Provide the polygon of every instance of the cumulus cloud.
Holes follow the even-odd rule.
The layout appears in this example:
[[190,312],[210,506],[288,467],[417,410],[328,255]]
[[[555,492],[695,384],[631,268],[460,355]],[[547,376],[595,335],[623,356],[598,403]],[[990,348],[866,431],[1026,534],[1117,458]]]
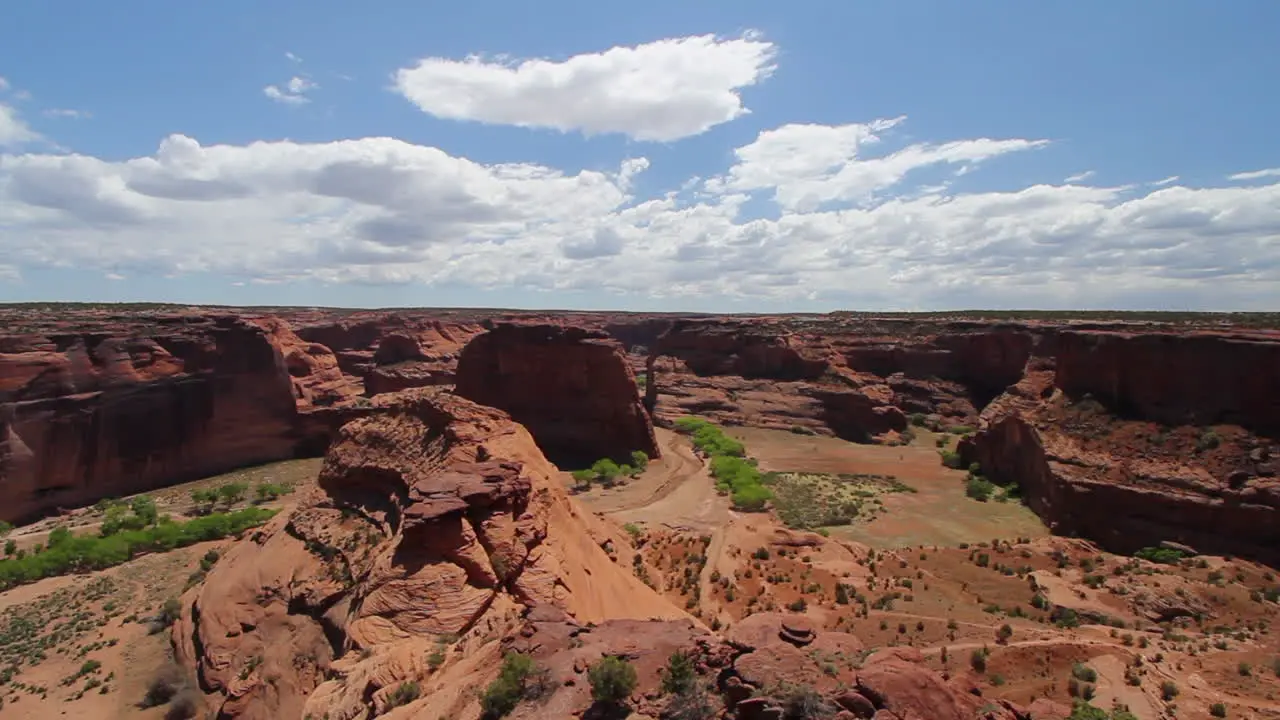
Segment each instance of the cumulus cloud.
[[1048,141],[1016,139],[996,140],[983,138],[937,144],[914,144],[887,154],[868,156],[862,151],[879,143],[883,134],[905,121],[905,116],[866,123],[835,126],[808,124],[790,124],[761,132],[753,142],[734,151],[737,161],[724,176],[709,180],[705,185],[710,192],[743,191],[771,191],[774,199],[782,208],[792,211],[812,211],[825,204],[855,201],[867,202],[880,192],[898,186],[912,171],[939,164],[958,165],[961,170],[999,155],[1042,147]]
[[1254,171],[1237,173],[1229,176],[1228,180],[1239,181],[1244,181],[1260,179],[1271,177],[1280,177],[1280,168],[1269,168]]
[[10,106],[0,103],[0,147],[13,147],[41,139],[40,134],[32,130],[19,116],[16,110]]
[[282,86],[274,85],[268,85],[263,88],[264,95],[275,101],[287,104],[298,105],[310,102],[307,93],[317,88],[317,84],[301,76],[295,76]]
[[[1008,191],[958,192],[945,184],[911,182],[911,171],[933,165],[968,167],[999,155],[1039,147],[1042,140],[977,138],[883,150],[881,137],[903,121],[897,118],[858,125],[787,125],[767,131],[737,150],[731,165],[696,192],[637,197],[632,190],[648,159],[629,158],[611,169],[567,172],[539,164],[485,164],[388,137],[318,143],[274,142],[207,146],[180,134],[166,138],[152,155],[117,162],[83,155],[0,154],[0,255],[12,269],[71,267],[127,276],[214,273],[231,283],[417,283],[512,291],[585,289],[652,297],[677,297],[692,307],[708,296],[746,298],[759,308],[796,300],[859,308],[1136,306],[1272,308],[1280,301],[1280,183],[1191,189],[1170,183],[1151,189],[1043,183]],[[748,203],[772,197],[777,217],[744,212]]]
[[774,69],[775,46],[752,32],[734,39],[707,35],[661,40],[630,47],[616,47],[600,52],[576,55],[563,60],[468,57],[461,60],[428,56],[394,74],[395,89],[425,113],[446,119],[581,132],[587,135],[619,133],[641,141],[670,141],[699,134],[748,113],[738,91],[766,79]]

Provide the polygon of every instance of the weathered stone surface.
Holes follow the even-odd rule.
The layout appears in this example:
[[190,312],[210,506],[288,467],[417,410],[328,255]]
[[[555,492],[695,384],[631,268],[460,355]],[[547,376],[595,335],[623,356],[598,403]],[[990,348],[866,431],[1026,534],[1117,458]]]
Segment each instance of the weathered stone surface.
[[[618,566],[591,540],[590,519],[579,515],[528,433],[503,413],[438,389],[418,389],[373,398],[368,416],[347,423],[330,449],[316,490],[289,516],[280,518],[227,553],[202,584],[185,595],[185,609],[172,635],[180,658],[197,669],[202,685],[222,698],[220,717],[268,718],[295,717],[321,710],[352,718],[382,704],[400,681],[432,682],[425,702],[433,718],[460,703],[475,702],[460,694],[462,678],[488,670],[474,665],[502,638],[516,633],[522,612],[585,623],[620,618],[684,619],[682,641],[697,634],[686,616]],[[458,637],[458,676],[435,675],[424,659],[442,639]],[[635,653],[656,635],[634,627],[616,636],[631,639]]]
[[602,333],[553,325],[500,324],[473,339],[462,351],[458,364],[457,393],[478,402],[505,410],[528,429],[544,452],[556,462],[589,463],[604,456],[626,461],[632,451],[643,451],[652,458],[659,455],[650,420],[640,401],[635,379],[618,345]]
[[19,520],[93,502],[104,496],[119,496],[256,463],[291,457],[296,450],[298,401],[334,392],[326,379],[311,382],[328,364],[323,353],[294,346],[284,350],[273,333],[241,317],[214,315],[186,316],[150,315],[102,328],[6,338],[0,360],[0,405],[7,405],[0,428],[0,520]]

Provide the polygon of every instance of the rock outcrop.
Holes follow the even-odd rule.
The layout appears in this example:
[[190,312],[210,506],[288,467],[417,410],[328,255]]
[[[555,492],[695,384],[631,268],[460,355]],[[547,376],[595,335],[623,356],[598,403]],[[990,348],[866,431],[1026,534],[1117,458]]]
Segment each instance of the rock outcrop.
[[[345,425],[328,453],[317,490],[294,510],[235,546],[185,599],[184,612],[173,634],[179,658],[197,670],[201,687],[214,694],[221,718],[366,717],[369,709],[383,710],[400,682],[421,682],[430,717],[466,709],[475,718],[476,700],[460,691],[469,685],[461,677],[492,670],[496,644],[529,615],[598,623],[608,620],[688,620],[687,616],[615,563],[593,538],[604,531],[572,504],[529,433],[504,413],[439,389],[419,389],[374,397],[370,414]],[[449,658],[434,665],[426,659],[436,647]]]
[[8,420],[0,424],[0,520],[23,520],[63,508],[91,504],[99,498],[138,492],[251,464],[293,457],[299,438],[295,429],[299,403],[340,395],[323,373],[331,360],[319,349],[296,344],[287,329],[226,315],[153,315],[94,327],[5,337],[0,345],[0,403]]
[[1280,487],[1271,458],[1280,454],[1273,427],[1280,338],[1240,338],[1216,334],[1187,336],[1065,332],[1046,345],[1046,355],[1032,358],[1022,379],[983,411],[979,433],[961,446],[966,462],[977,461],[984,472],[1000,482],[1020,482],[1027,502],[1058,533],[1084,536],[1115,552],[1125,553],[1171,541],[1205,552],[1240,555],[1274,563],[1280,560]]
[[660,456],[649,417],[641,403],[635,379],[618,344],[602,332],[552,325],[496,324],[487,332],[474,338],[461,352],[457,373],[457,393],[476,402],[508,411],[515,420],[527,427],[546,456],[563,465],[588,464],[604,456],[625,461],[633,451],[643,451],[650,457]]

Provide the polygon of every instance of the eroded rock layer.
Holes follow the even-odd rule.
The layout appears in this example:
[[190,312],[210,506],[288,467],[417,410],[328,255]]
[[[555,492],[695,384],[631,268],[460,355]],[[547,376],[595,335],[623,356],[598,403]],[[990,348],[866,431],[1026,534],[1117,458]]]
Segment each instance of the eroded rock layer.
[[530,430],[542,451],[558,463],[569,465],[587,463],[606,456],[624,461],[634,451],[643,451],[651,458],[659,455],[650,420],[640,401],[636,381],[619,345],[604,333],[547,324],[532,325],[500,324],[473,339],[462,351],[458,363],[457,392],[477,402],[502,409]]
[[[184,615],[173,633],[180,658],[197,669],[201,687],[219,697],[220,717],[271,718],[313,716],[359,717],[386,704],[388,694],[403,681],[437,682],[426,656],[439,644],[468,657],[509,632],[519,618],[533,611],[587,623],[619,618],[680,619],[688,617],[612,561],[598,539],[612,532],[573,507],[530,435],[504,413],[438,389],[418,389],[375,397],[370,415],[346,424],[328,453],[317,491],[292,512],[235,546],[185,599]],[[451,702],[467,704],[454,689]]]
[[1280,448],[1275,427],[1280,410],[1275,404],[1280,383],[1280,339],[1264,335],[1209,334],[1193,336],[1066,332],[1055,336],[1028,365],[1022,379],[984,409],[979,433],[961,447],[968,461],[978,462],[984,472],[1000,482],[1019,482],[1029,503],[1057,532],[1088,537],[1119,553],[1167,542],[1176,542],[1206,552],[1243,555],[1273,563],[1280,561]]
[[231,315],[157,315],[54,332],[6,336],[0,344],[0,405],[6,406],[0,426],[0,519],[12,521],[93,502],[100,498],[128,494],[245,465],[292,457],[300,438],[296,421],[299,409],[329,403],[345,396],[334,359],[325,347],[305,344],[279,321],[261,323]]

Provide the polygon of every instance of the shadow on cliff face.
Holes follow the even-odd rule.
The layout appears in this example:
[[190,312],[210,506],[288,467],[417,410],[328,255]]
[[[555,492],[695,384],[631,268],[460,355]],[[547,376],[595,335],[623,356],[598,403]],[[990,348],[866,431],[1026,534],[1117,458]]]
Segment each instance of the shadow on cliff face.
[[504,410],[529,430],[545,456],[562,468],[584,467],[601,458],[627,459],[633,451],[642,451],[652,458],[659,455],[650,420],[640,401],[635,379],[619,345],[602,332],[551,325],[496,324],[467,344],[459,356],[456,393],[479,403]]

